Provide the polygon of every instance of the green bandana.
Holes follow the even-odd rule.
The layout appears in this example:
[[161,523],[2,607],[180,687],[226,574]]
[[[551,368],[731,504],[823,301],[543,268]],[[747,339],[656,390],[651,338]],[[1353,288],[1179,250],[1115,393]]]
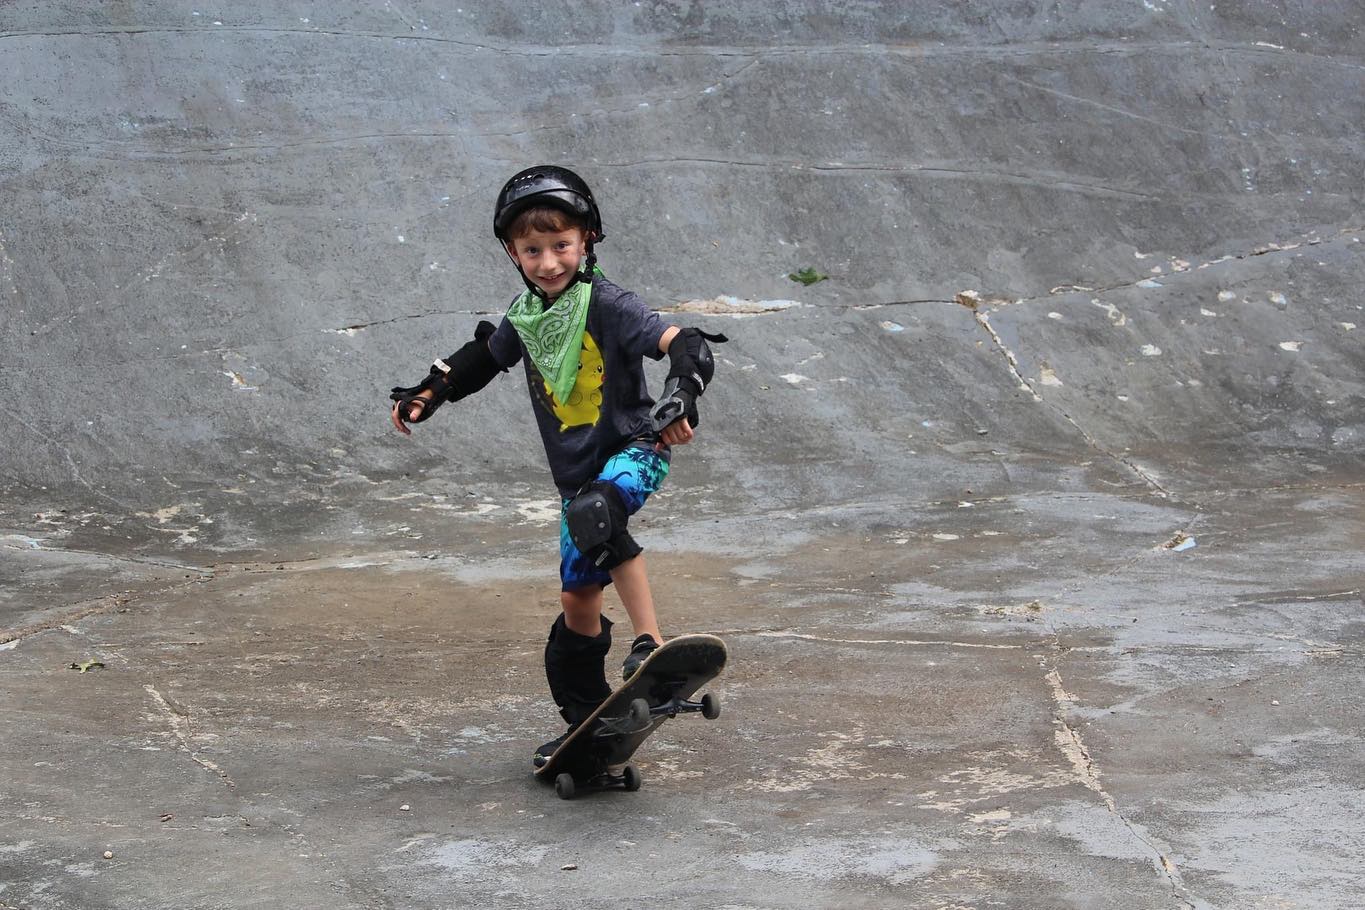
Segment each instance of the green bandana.
[[507,317],[516,329],[532,360],[560,404],[567,402],[577,380],[578,369],[592,288],[588,282],[576,281],[558,297],[548,309],[543,309],[543,299],[526,290],[510,307]]

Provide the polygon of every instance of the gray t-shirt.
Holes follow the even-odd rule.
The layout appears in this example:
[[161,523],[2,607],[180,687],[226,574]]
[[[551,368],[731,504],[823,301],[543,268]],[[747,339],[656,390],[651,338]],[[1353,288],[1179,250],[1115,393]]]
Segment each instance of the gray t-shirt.
[[634,293],[626,291],[598,274],[593,281],[577,381],[567,402],[557,403],[528,355],[514,326],[505,317],[489,340],[490,351],[500,367],[509,368],[520,359],[524,367],[532,403],[554,481],[563,497],[571,497],[605,465],[606,461],[634,440],[651,436],[649,413],[654,403],[648,391],[641,358],[662,359],[659,341],[669,326]]

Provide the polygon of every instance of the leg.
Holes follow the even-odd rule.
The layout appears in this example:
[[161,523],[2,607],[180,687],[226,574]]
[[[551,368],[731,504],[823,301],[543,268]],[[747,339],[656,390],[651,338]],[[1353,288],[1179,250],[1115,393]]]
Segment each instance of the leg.
[[647,575],[644,557],[640,555],[612,569],[610,575],[632,624],[635,637],[649,634],[658,644],[663,642]]
[[[663,640],[640,546],[629,535],[627,523],[668,475],[667,455],[652,447],[632,445],[608,461],[595,480],[564,504],[561,525],[561,576],[566,593],[592,586],[600,592],[593,606],[574,600],[571,608],[582,611],[581,624],[572,627],[584,633],[591,632],[594,611],[601,613],[600,587],[608,583],[616,584],[636,637],[624,667],[627,678]],[[569,615],[571,601],[565,598],[565,611]]]
[[567,628],[581,635],[595,637],[602,632],[601,621],[603,594],[601,586],[594,585],[561,593],[561,603]]
[[550,631],[545,650],[546,677],[552,696],[565,720],[572,725],[577,725],[586,719],[611,692],[605,674],[605,658],[611,646],[611,622],[598,613],[600,627],[596,635],[587,635],[569,628],[565,614],[557,618]]
[[[605,674],[605,658],[611,643],[611,623],[598,612],[599,632],[591,637],[568,628],[565,613],[558,617],[550,630],[544,654],[547,681],[553,698],[562,716],[569,724],[569,730],[539,747],[533,757],[533,764],[540,768],[559,747],[571,732],[584,722],[611,692]],[[584,597],[591,603],[591,594]]]

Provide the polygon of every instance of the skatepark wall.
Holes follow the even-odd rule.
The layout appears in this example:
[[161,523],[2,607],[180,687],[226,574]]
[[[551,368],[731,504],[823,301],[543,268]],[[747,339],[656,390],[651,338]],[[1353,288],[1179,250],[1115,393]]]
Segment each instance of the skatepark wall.
[[1021,487],[1189,496],[1359,477],[1365,446],[1365,137],[1365,9],[1357,3],[1178,4],[1174,2],[1080,4],[574,4],[324,6],[58,3],[0,6],[0,416],[0,535],[32,545],[205,561],[227,554],[323,552],[368,543],[456,550],[472,539],[541,535],[555,503],[522,377],[515,371],[402,438],[388,423],[388,388],[413,383],[509,304],[521,283],[491,234],[491,205],[501,183],[518,168],[547,161],[577,168],[601,199],[607,238],[599,249],[604,272],[679,323],[727,333],[695,446],[677,453],[668,512],[685,522],[899,499],[918,504],[1004,495]]

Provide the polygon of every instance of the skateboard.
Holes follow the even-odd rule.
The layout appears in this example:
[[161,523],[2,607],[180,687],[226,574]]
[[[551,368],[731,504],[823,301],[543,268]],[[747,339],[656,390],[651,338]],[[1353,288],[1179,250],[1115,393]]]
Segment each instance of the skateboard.
[[638,790],[643,780],[636,766],[626,763],[643,742],[665,721],[682,713],[700,712],[709,720],[720,716],[719,698],[709,693],[694,701],[692,696],[721,672],[728,656],[723,641],[714,635],[692,634],[671,639],[649,655],[634,675],[612,694],[573,732],[534,774],[543,782],[553,782],[558,796],[567,800],[582,790],[619,788],[631,791]]

